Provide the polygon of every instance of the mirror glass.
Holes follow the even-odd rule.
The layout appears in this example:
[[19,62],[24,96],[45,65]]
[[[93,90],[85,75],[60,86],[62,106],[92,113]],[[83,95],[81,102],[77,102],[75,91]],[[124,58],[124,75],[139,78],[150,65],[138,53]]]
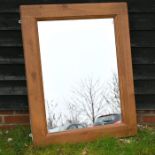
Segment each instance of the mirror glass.
[[121,116],[120,97],[118,75],[117,59],[115,41],[114,22],[113,18],[105,18],[101,19],[84,19],[62,20],[37,21],[40,46],[40,51],[43,83],[47,126],[48,133],[63,132],[70,130],[78,130],[82,128],[87,128],[110,124],[116,124],[121,122]]

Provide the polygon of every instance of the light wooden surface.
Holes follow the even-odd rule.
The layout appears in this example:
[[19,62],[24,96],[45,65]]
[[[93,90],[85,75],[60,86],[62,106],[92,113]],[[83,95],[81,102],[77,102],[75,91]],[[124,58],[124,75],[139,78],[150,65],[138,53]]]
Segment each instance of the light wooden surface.
[[[126,3],[92,3],[90,4],[79,4],[39,5],[21,6],[20,11],[21,11],[22,27],[24,49],[24,53],[26,68],[26,73],[28,89],[29,106],[30,112],[31,121],[31,125],[34,143],[36,145],[46,145],[52,143],[72,143],[84,141],[90,141],[102,136],[114,136],[119,137],[135,135],[137,130],[136,125],[136,120],[135,101],[134,94],[133,77],[130,45],[129,32],[128,18],[127,5]],[[114,18],[115,28],[116,44],[119,76],[120,86],[121,106],[123,121],[120,125],[111,125],[89,128],[82,129],[69,131],[58,133],[47,133],[47,127],[45,113],[44,96],[42,78],[41,64],[39,47],[39,43],[37,25],[37,21],[42,20],[77,19],[100,18],[106,18],[110,17]]]

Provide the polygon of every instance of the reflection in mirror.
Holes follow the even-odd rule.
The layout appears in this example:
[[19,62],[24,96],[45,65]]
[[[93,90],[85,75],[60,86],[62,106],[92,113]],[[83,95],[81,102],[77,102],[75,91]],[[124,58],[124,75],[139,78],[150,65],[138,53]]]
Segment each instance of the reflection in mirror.
[[50,133],[98,126],[103,125],[121,123],[121,115],[118,76],[117,60],[115,42],[114,23],[113,18],[107,18],[105,19],[93,19],[71,20],[40,21],[38,23],[38,28],[40,47],[44,93],[46,114],[48,132]]

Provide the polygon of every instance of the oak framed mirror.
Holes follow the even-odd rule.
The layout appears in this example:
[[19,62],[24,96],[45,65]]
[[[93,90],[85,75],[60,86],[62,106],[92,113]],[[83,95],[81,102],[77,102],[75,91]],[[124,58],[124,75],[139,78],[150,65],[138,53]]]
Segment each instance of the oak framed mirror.
[[103,136],[114,136],[118,137],[131,136],[136,134],[136,117],[134,91],[132,67],[128,20],[127,3],[90,3],[88,4],[60,4],[56,5],[52,4],[44,5],[25,5],[20,7],[23,38],[28,94],[30,115],[33,140],[35,145],[45,145],[53,143],[72,143],[91,140]]

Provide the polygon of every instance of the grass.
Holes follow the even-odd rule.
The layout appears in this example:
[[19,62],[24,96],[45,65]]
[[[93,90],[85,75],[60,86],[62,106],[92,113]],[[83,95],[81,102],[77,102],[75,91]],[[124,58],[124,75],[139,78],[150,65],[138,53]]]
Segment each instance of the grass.
[[18,128],[8,131],[0,131],[0,155],[155,155],[155,130],[151,128],[142,127],[138,130],[138,134],[134,137],[126,138],[117,139],[119,138],[102,138],[92,142],[86,143],[75,144],[53,145],[48,146],[43,148],[35,147],[32,145],[32,141],[30,135],[30,130],[29,128],[17,127]]

